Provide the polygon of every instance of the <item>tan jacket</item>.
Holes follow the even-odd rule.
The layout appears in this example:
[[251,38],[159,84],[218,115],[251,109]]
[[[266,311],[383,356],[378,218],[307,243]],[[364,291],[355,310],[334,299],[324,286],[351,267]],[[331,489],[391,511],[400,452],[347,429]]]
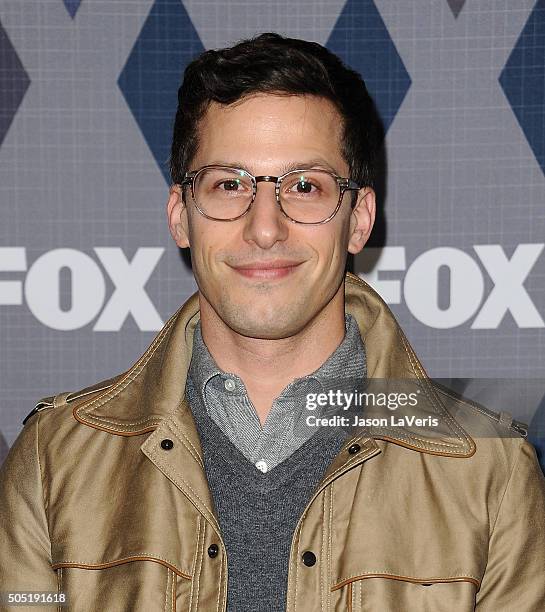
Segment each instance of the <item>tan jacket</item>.
[[[366,348],[369,377],[416,379],[425,398],[422,413],[441,415],[443,430],[439,438],[397,427],[351,437],[332,463],[300,519],[291,544],[287,608],[288,612],[467,612],[539,612],[545,610],[545,485],[532,446],[519,435],[507,436],[509,423],[433,387],[387,306],[369,286],[350,274],[346,281],[346,309],[356,317]],[[195,295],[167,323],[141,359],[123,375],[89,389],[44,400],[37,415],[30,417],[0,471],[0,591],[61,591],[67,594],[71,612],[225,611],[228,564],[205,475],[198,434],[183,394],[192,345],[192,335],[199,313]],[[313,551],[318,561],[310,567],[301,562],[304,551]],[[466,433],[476,424],[490,435],[473,439]],[[219,547],[218,555],[208,554],[213,543]]]

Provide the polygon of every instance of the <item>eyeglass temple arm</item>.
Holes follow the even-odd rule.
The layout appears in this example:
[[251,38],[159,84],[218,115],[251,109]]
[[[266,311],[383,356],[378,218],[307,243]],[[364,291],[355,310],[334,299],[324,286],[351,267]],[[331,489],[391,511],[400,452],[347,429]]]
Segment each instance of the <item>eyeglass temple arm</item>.
[[348,178],[347,179],[343,179],[340,181],[340,185],[343,189],[348,190],[358,190],[363,187],[359,185],[355,180]]
[[187,172],[184,176],[179,184],[179,186],[189,185],[194,177],[196,173],[197,172]]
[[[340,182],[340,186],[343,191],[359,191],[362,187],[357,182],[352,179],[348,178],[349,179],[344,179]],[[354,208],[357,202],[357,198],[356,194],[353,194],[351,203],[350,204],[351,208]]]

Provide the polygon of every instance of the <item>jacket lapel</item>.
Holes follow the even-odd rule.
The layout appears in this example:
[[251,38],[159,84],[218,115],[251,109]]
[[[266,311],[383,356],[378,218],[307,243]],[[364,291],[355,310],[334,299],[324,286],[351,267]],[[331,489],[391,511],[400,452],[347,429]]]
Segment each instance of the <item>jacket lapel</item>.
[[[213,502],[206,476],[202,455],[201,446],[192,415],[185,399],[176,411],[163,420],[160,424],[141,446],[142,451],[170,481],[178,487],[195,506],[200,513],[205,516],[212,525],[220,537],[220,530],[213,506]],[[166,439],[173,442],[172,448],[165,450],[161,447],[161,442]]]
[[[168,321],[143,356],[111,386],[88,401],[77,402],[73,412],[75,418],[83,424],[117,435],[130,436],[157,430],[142,447],[143,452],[150,450],[153,444],[170,435],[178,434],[181,440],[176,446],[183,449],[189,465],[202,467],[203,462],[199,438],[191,413],[184,400],[185,386],[192,350],[193,332],[199,319],[198,298],[196,293]],[[421,452],[461,457],[471,456],[475,451],[474,442],[448,412],[442,403],[434,387],[388,307],[374,290],[358,277],[348,273],[345,282],[346,310],[356,318],[366,350],[368,378],[384,380],[406,380],[419,387],[421,398],[414,412],[416,416],[427,417],[434,415],[440,419],[440,428],[427,436],[420,428],[392,426],[372,428],[354,437],[364,441],[370,438],[382,439]],[[350,457],[345,460],[351,465],[354,458]],[[336,462],[335,470],[342,467]]]

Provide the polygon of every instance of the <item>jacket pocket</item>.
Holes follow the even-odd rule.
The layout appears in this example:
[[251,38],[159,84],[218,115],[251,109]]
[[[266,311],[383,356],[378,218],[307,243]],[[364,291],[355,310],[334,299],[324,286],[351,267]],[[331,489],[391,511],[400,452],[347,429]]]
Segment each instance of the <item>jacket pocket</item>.
[[472,612],[475,608],[475,598],[479,583],[475,578],[463,576],[457,577],[447,577],[421,578],[406,576],[396,576],[385,574],[368,574],[347,579],[331,587],[334,612],[400,612],[454,612]]
[[99,610],[115,612],[133,612],[141,610],[152,612],[188,612],[191,589],[191,576],[182,572],[164,560],[152,557],[140,556],[120,558],[107,563],[88,564],[75,561],[59,562],[52,566],[57,571],[58,590],[66,595],[67,605],[58,609],[64,612],[95,612]]

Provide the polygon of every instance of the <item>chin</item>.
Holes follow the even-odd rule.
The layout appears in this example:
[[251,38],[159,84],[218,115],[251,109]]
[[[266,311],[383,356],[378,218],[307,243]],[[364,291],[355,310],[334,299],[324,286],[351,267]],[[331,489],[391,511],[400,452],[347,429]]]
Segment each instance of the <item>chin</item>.
[[269,304],[265,311],[256,310],[254,305],[252,311],[248,305],[235,306],[225,310],[220,316],[231,329],[242,336],[259,339],[280,339],[290,337],[299,332],[305,325],[306,321],[292,312],[286,312],[286,310],[281,308],[272,310]]
[[275,326],[266,326],[261,322],[254,325],[234,326],[231,328],[240,335],[248,338],[268,340],[277,340],[291,337],[297,333],[297,330],[293,330],[288,326],[279,325]]

